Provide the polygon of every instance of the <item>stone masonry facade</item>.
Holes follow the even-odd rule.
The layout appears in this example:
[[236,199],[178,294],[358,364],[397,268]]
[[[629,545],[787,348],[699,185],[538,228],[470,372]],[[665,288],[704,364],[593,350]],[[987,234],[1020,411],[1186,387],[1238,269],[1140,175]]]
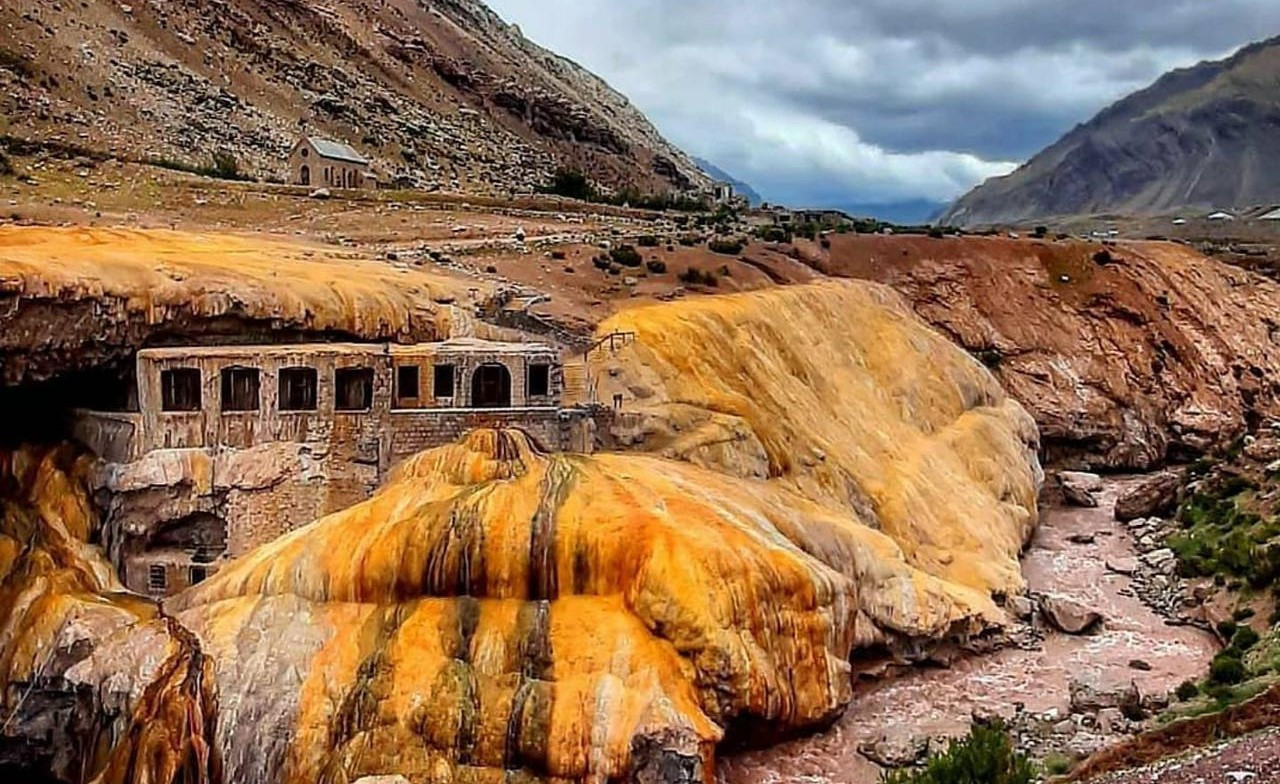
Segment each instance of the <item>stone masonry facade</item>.
[[99,499],[106,512],[104,541],[128,588],[152,596],[169,595],[211,576],[223,563],[323,516],[366,500],[401,461],[419,452],[454,441],[469,431],[480,427],[520,428],[548,451],[592,451],[595,442],[594,411],[561,406],[565,378],[558,351],[545,345],[458,340],[411,346],[379,344],[328,344],[147,349],[137,353],[137,412],[78,412],[74,432],[103,460]]

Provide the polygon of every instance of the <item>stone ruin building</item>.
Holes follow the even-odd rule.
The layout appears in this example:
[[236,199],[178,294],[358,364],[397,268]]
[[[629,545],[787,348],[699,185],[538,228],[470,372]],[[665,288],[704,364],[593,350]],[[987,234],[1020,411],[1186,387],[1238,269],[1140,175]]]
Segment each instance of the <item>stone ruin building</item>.
[[407,346],[383,344],[325,344],[143,349],[136,356],[136,405],[123,412],[77,410],[73,423],[74,435],[104,461],[97,488],[104,515],[104,544],[128,589],[153,596],[167,596],[207,578],[226,562],[311,521],[367,499],[400,461],[425,449],[448,443],[477,427],[520,427],[548,451],[593,451],[595,429],[592,408],[564,408],[565,369],[555,348],[537,344],[488,342],[469,339]]

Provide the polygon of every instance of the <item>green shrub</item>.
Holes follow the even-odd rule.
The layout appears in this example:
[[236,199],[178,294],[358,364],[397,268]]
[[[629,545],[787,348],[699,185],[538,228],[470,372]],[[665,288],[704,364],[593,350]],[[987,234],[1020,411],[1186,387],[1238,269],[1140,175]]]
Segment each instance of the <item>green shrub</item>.
[[612,249],[609,254],[612,260],[618,264],[625,267],[640,267],[643,263],[643,258],[634,246],[624,245],[617,248]]
[[1195,682],[1191,680],[1186,680],[1179,685],[1176,690],[1176,696],[1179,700],[1184,702],[1192,699],[1199,695],[1199,688]]
[[792,235],[787,229],[777,226],[767,226],[756,230],[756,236],[763,241],[774,243],[787,244],[792,242]]
[[231,154],[223,152],[215,152],[211,157],[210,163],[205,165],[196,165],[161,157],[153,157],[145,159],[144,163],[159,167],[203,176],[229,180],[248,181],[253,179],[239,170],[238,162]]
[[930,227],[928,231],[928,237],[935,239],[942,239],[944,236],[943,230],[939,227]]
[[659,246],[660,242],[657,236],[651,235],[644,235],[637,238],[636,243],[639,247],[653,248]]
[[562,250],[552,250],[551,253],[551,258],[554,260],[565,260],[567,256],[566,252]]
[[1231,640],[1231,648],[1242,654],[1256,645],[1260,639],[1258,633],[1248,626],[1241,626],[1235,633]]
[[1109,250],[1103,249],[1096,252],[1093,256],[1093,261],[1100,266],[1105,266],[1111,264],[1114,260]]
[[1034,237],[1038,239],[1043,239],[1047,236],[1048,232],[1048,228],[1042,225],[1035,227],[1034,232]]
[[1236,652],[1229,650],[1218,654],[1212,661],[1210,669],[1210,681],[1215,684],[1224,685],[1232,685],[1240,683],[1245,679],[1246,673],[1244,665]]
[[1035,766],[1024,756],[1015,752],[1008,733],[1001,726],[975,726],[966,738],[951,741],[947,750],[931,758],[922,770],[904,770],[885,773],[881,779],[883,784],[1030,784],[1038,778]]
[[1238,622],[1242,622],[1252,618],[1257,612],[1251,607],[1242,607],[1234,611],[1233,618]]
[[562,196],[583,201],[594,201],[597,197],[595,190],[589,183],[585,174],[578,170],[567,168],[560,168],[554,173],[552,182],[540,190],[544,193]]
[[1058,752],[1053,752],[1046,756],[1043,763],[1046,773],[1052,776],[1059,776],[1064,775],[1070,771],[1073,766],[1072,759]]
[[15,172],[12,164],[2,148],[0,151],[0,176],[6,176],[11,175]]
[[1217,624],[1216,628],[1219,634],[1223,639],[1228,640],[1232,639],[1236,632],[1238,625],[1233,619],[1225,619]]
[[597,269],[608,270],[612,263],[609,257],[605,255],[599,255],[594,257],[592,263]]
[[740,240],[725,240],[713,239],[707,245],[712,252],[724,255],[731,255],[735,256],[741,254],[745,246]]
[[662,274],[667,271],[667,267],[666,263],[658,259],[651,259],[646,262],[646,267],[649,272],[655,274]]
[[705,273],[695,267],[690,267],[678,275],[678,279],[682,282],[691,285],[703,285],[712,287],[716,287],[720,284],[717,276],[709,272]]
[[689,247],[693,247],[699,244],[699,238],[695,235],[683,235],[678,238],[679,245]]

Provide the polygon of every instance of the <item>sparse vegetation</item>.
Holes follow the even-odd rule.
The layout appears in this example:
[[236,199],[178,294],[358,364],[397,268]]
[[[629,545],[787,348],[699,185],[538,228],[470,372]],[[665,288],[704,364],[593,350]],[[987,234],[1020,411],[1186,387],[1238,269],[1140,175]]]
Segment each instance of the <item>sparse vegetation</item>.
[[556,170],[550,182],[538,190],[543,193],[561,196],[586,202],[601,203],[662,211],[669,210],[688,212],[702,212],[708,209],[706,202],[686,196],[667,194],[646,194],[634,189],[622,189],[611,195],[601,193],[592,185],[585,173],[576,169],[563,167]]
[[0,47],[0,69],[7,70],[23,80],[31,80],[35,74],[34,69],[30,61],[22,55]]
[[887,773],[881,777],[882,784],[1029,784],[1037,779],[1037,768],[1024,756],[1015,752],[1012,742],[1006,730],[999,726],[985,727],[979,726],[973,728],[966,738],[952,741],[946,751],[931,758],[922,770],[906,770]]
[[613,249],[609,253],[611,260],[624,267],[637,268],[643,264],[643,258],[636,248],[630,245],[623,245]]
[[1185,702],[1198,697],[1200,692],[1199,688],[1195,682],[1191,680],[1186,680],[1179,685],[1175,693],[1178,700]]
[[788,244],[792,242],[792,236],[791,232],[784,228],[779,226],[767,226],[755,229],[755,236],[759,239],[765,242],[784,244]]
[[718,287],[719,281],[715,274],[708,272],[704,272],[694,267],[690,267],[678,275],[678,279],[683,283],[690,285],[701,285],[711,287]]
[[1211,664],[1209,679],[1211,684],[1234,685],[1243,681],[1246,676],[1245,666],[1236,651],[1229,649],[1216,655]]
[[231,154],[224,152],[216,152],[212,154],[209,164],[197,165],[160,157],[153,157],[143,160],[147,164],[172,170],[185,172],[202,176],[235,181],[252,181],[252,177],[240,171],[238,161]]
[[719,254],[736,256],[742,253],[745,246],[741,240],[725,240],[713,239],[708,244],[708,248],[713,252]]

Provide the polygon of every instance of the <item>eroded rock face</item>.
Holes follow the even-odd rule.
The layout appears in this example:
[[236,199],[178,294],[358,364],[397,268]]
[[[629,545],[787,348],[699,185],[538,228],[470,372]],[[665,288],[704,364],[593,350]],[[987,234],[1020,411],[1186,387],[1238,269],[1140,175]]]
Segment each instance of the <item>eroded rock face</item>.
[[148,601],[126,594],[100,551],[87,543],[98,527],[88,494],[89,461],[65,447],[52,450],[0,451],[0,672],[4,686],[0,701],[6,719],[0,731],[0,763],[66,780],[121,784],[145,781],[205,783],[222,782],[221,757],[212,743],[217,712],[210,662],[191,633]]
[[1095,243],[968,238],[944,239],[839,235],[830,238],[831,249],[813,262],[827,273],[886,282],[907,297],[916,313],[989,365],[1009,393],[1029,409],[1040,427],[1050,462],[1064,459],[1101,468],[1150,469],[1171,457],[1189,457],[1243,433],[1249,420],[1280,415],[1280,289],[1274,282],[1204,257],[1187,247],[1168,243],[1122,243],[1110,249]]

